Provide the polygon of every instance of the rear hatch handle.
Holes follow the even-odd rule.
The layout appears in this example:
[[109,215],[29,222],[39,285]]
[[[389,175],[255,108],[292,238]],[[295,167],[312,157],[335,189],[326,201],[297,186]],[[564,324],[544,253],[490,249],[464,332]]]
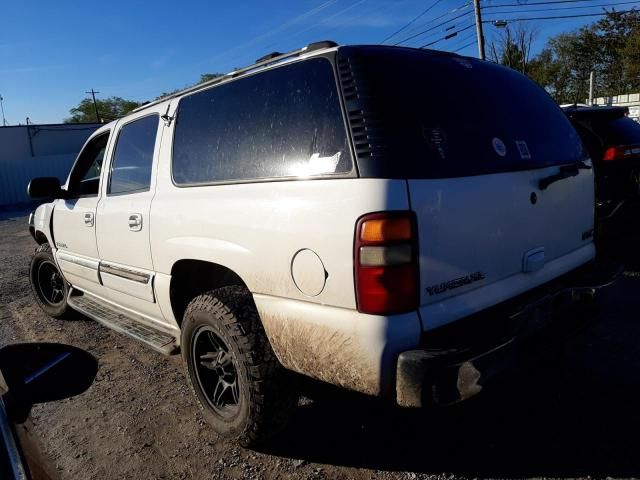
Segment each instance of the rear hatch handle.
[[558,181],[577,176],[580,170],[589,170],[593,168],[582,160],[573,164],[561,166],[560,171],[556,174],[548,176],[543,178],[538,181],[538,186],[540,190],[544,190],[554,183]]

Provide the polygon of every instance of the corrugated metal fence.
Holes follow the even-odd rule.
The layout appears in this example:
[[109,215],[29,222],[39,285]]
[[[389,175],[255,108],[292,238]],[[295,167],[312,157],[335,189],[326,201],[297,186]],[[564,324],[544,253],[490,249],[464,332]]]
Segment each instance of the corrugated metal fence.
[[25,203],[29,201],[26,191],[27,184],[33,177],[50,176],[58,177],[64,183],[77,154],[88,137],[100,124],[83,124],[79,125],[61,124],[57,125],[35,125],[0,128],[0,206],[4,206]]

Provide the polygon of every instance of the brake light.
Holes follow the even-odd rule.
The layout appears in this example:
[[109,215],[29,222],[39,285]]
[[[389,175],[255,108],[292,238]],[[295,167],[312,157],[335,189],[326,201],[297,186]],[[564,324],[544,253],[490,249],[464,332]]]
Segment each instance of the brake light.
[[354,253],[356,301],[359,312],[371,314],[390,314],[415,310],[419,304],[419,283],[417,249],[417,235],[415,215],[411,212],[389,212],[365,215],[356,223]]
[[607,161],[628,159],[633,158],[640,158],[640,145],[623,145],[621,146],[617,146],[611,147],[606,149],[603,156],[603,160]]

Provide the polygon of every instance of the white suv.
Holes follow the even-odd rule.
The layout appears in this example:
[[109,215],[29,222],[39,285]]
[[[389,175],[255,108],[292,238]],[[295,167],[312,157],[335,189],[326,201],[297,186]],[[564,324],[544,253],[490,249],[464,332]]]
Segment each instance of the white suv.
[[270,54],[251,66],[146,105],[95,132],[82,149],[63,187],[53,178],[34,179],[28,188],[32,197],[56,199],[36,209],[29,226],[39,245],[29,271],[36,300],[49,315],[61,317],[69,307],[167,354],[181,350],[195,394],[215,431],[249,446],[277,432],[297,398],[291,370],[350,390],[393,399],[400,405],[412,407],[454,402],[477,393],[499,372],[512,368],[522,343],[557,320],[548,307],[594,294],[595,286],[577,287],[576,278],[593,259],[593,175],[579,139],[566,117],[545,92],[519,73],[488,62],[433,51],[381,46],[337,46],[323,41],[287,54]]

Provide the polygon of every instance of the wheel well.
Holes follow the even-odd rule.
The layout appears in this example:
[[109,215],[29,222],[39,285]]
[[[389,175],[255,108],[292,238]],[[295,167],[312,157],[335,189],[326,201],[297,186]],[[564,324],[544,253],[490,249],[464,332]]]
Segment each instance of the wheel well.
[[175,319],[181,325],[185,309],[191,300],[202,293],[225,286],[238,285],[248,289],[246,285],[236,273],[224,266],[209,262],[197,260],[180,260],[173,265],[171,272],[170,295],[171,304]]
[[41,245],[48,242],[48,240],[46,236],[43,232],[34,230],[33,227],[29,227],[30,232],[32,236],[39,246],[40,245]]

